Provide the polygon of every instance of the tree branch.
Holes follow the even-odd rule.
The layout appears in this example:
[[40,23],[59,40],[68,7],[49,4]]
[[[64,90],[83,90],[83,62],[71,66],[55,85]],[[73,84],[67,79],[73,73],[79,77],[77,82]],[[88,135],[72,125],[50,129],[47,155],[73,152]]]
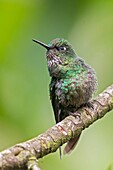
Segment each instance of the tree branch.
[[108,112],[113,109],[113,85],[110,85],[105,91],[100,94],[94,99],[90,101],[91,105],[91,107],[85,106],[87,107],[82,107],[81,109],[77,110],[76,115],[78,116],[69,116],[65,118],[65,119],[54,126],[42,134],[37,137],[25,142],[18,144],[12,147],[1,152],[0,153],[0,170],[14,170],[14,169],[18,170],[31,169],[38,170],[39,168],[38,169],[37,159],[38,159],[50,153],[54,152],[62,145],[80,133],[86,128],[90,125],[97,120],[101,118]]

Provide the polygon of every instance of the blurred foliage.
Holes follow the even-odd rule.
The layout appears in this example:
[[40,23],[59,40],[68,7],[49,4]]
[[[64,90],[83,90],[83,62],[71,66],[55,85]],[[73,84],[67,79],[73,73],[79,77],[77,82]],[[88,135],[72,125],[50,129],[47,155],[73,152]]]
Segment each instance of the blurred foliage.
[[111,165],[109,165],[107,169],[108,170],[113,170],[113,166]]
[[[48,85],[50,80],[48,73],[45,55],[45,50],[32,42],[32,38],[38,39],[48,44],[53,39],[57,37],[63,37],[67,39],[72,43],[78,54],[84,58],[96,71],[99,82],[98,90],[97,94],[103,90],[113,82],[113,46],[112,48],[113,40],[113,1],[98,0],[92,1],[88,0],[84,1],[74,0],[69,1],[59,0],[55,1],[51,0],[15,0],[0,0],[0,151],[16,143],[22,142],[43,132],[54,124],[54,118],[53,113],[49,99]],[[62,169],[69,170],[67,169],[76,170],[74,169],[83,170],[97,170],[106,169],[113,161],[113,154],[112,150],[113,144],[112,122],[113,118],[113,114],[111,113],[101,120],[97,122],[92,126],[83,132],[80,142],[74,152],[68,156],[63,157],[62,161],[59,160],[59,151],[40,160],[41,169],[52,170],[54,166],[54,170]]]

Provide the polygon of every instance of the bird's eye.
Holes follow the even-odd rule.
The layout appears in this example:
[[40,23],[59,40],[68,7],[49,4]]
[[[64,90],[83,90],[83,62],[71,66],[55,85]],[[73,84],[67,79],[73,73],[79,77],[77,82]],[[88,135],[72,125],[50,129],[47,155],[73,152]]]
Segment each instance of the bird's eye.
[[66,51],[66,47],[62,46],[61,47],[57,47],[57,50],[61,52],[65,52]]

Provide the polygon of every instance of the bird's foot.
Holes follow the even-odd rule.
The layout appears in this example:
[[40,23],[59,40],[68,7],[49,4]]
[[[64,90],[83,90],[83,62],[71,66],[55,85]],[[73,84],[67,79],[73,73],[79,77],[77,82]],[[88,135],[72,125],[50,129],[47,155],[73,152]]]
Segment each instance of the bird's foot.
[[94,107],[92,103],[91,102],[91,101],[88,102],[81,106],[83,107],[87,107],[93,110],[94,110]]
[[69,110],[69,117],[70,115],[76,117],[80,117],[80,113],[76,112],[70,112]]

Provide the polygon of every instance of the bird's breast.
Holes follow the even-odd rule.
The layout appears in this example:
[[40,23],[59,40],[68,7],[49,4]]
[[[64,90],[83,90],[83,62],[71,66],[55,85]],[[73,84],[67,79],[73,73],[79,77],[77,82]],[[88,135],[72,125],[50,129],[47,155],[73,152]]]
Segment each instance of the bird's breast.
[[87,103],[90,98],[91,98],[94,91],[95,91],[96,83],[96,79],[94,74],[88,73],[83,73],[78,75],[77,75],[74,77],[73,77],[66,79],[61,79],[57,80],[56,84],[55,85],[55,93],[57,97],[60,104],[64,107],[68,107],[72,106],[77,108],[81,106],[83,104]]

